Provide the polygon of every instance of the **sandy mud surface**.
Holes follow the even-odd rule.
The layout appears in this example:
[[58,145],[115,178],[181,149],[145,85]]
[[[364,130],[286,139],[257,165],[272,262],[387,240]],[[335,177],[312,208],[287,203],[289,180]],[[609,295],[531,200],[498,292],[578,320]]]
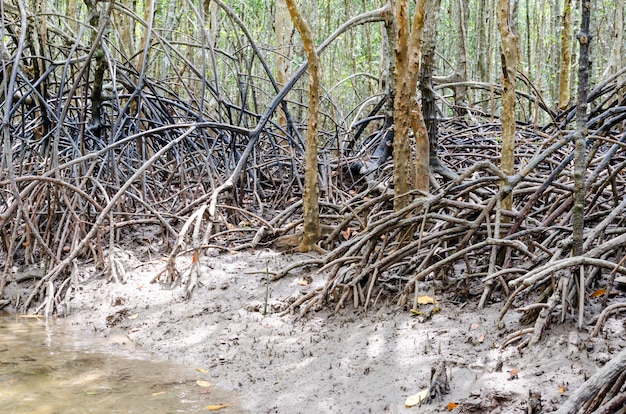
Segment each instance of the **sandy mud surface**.
[[[437,299],[438,311],[428,318],[395,308],[393,298],[381,299],[366,312],[347,308],[336,314],[323,310],[297,320],[293,314],[281,314],[289,302],[324,284],[325,275],[312,272],[297,272],[270,284],[267,314],[263,314],[266,289],[266,268],[275,272],[292,262],[309,257],[301,254],[281,254],[268,250],[237,253],[210,251],[201,261],[202,270],[198,286],[190,299],[184,299],[184,287],[167,288],[150,280],[166,265],[163,258],[117,251],[129,276],[125,283],[108,282],[87,266],[81,272],[79,286],[72,298],[71,324],[89,334],[104,336],[125,335],[133,342],[168,358],[206,370],[206,379],[218,386],[239,393],[243,407],[254,413],[447,413],[449,403],[459,404],[450,412],[479,413],[525,413],[529,390],[540,391],[544,412],[552,412],[586,379],[621,349],[626,339],[624,315],[610,317],[599,338],[590,339],[588,331],[578,332],[573,321],[554,326],[540,346],[518,350],[514,345],[501,349],[502,338],[521,328],[518,312],[509,311],[505,317],[506,328],[498,330],[495,325],[503,302],[489,303],[485,310],[477,310],[478,297],[470,297],[467,302],[456,303],[433,282],[425,282],[420,289]],[[429,387],[431,369],[442,359],[446,360],[450,389],[439,402],[410,408],[405,407],[406,398]],[[178,266],[181,270],[190,264],[187,258],[179,258]],[[422,311],[428,314],[433,305],[423,305]],[[590,299],[590,306],[599,306],[599,299]]]

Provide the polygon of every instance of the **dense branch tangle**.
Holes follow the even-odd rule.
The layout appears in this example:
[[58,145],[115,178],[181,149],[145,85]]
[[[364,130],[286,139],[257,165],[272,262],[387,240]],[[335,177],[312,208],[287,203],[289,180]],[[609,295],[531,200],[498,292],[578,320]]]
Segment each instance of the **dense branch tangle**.
[[[626,159],[626,134],[615,127],[623,124],[623,112],[612,97],[616,89],[610,89],[599,95],[593,90],[592,116],[587,125],[589,131],[587,167],[585,223],[585,253],[581,256],[572,256],[573,131],[565,123],[547,125],[543,132],[535,128],[524,128],[518,133],[517,174],[508,177],[497,168],[499,126],[487,123],[470,128],[453,119],[440,125],[440,145],[448,151],[441,155],[446,164],[463,174],[457,179],[434,189],[430,196],[417,199],[404,210],[393,213],[389,192],[378,193],[376,188],[369,187],[349,201],[349,208],[338,209],[342,216],[333,235],[344,233],[347,239],[338,244],[331,236],[327,241],[331,251],[316,263],[323,263],[329,275],[325,288],[297,304],[302,314],[330,301],[336,310],[350,303],[354,306],[371,306],[383,291],[395,293],[399,306],[416,307],[412,294],[425,289],[420,282],[427,280],[443,281],[443,294],[450,298],[465,301],[483,290],[480,306],[494,299],[503,301],[501,320],[512,307],[523,311],[521,321],[534,327],[522,334],[514,333],[504,345],[520,340],[523,345],[538,341],[544,330],[555,319],[575,318],[577,288],[574,276],[582,266],[586,276],[585,292],[601,287],[609,291],[615,274],[624,274],[626,269],[623,265],[626,225],[623,221]],[[511,210],[499,209],[501,199],[512,189],[514,204]],[[500,179],[508,182],[506,192],[498,188]],[[597,102],[612,102],[608,107],[598,108]],[[506,224],[498,220],[498,215],[509,217]],[[556,315],[557,304],[563,310]],[[286,276],[283,271],[274,278]],[[400,237],[412,233],[409,239]]]
[[[75,283],[75,259],[91,260],[112,278],[124,279],[115,248],[124,234],[146,225],[159,226],[165,244],[175,239],[164,280],[171,282],[188,278],[188,293],[194,287],[194,268],[178,271],[176,259],[181,254],[199,255],[208,246],[237,249],[266,246],[279,236],[294,236],[300,229],[303,170],[305,86],[300,79],[307,65],[295,66],[285,86],[275,83],[267,57],[236,13],[220,1],[211,2],[230,43],[212,25],[216,16],[185,2],[185,18],[202,23],[192,30],[175,32],[176,15],[164,26],[148,12],[148,19],[120,3],[98,3],[84,8],[80,20],[69,20],[55,10],[45,16],[24,10],[27,19],[21,19],[18,1],[3,3],[6,50],[2,50],[3,114],[3,147],[0,224],[3,257],[2,290],[13,264],[39,264],[45,270],[32,291],[19,300],[24,310],[64,311],[68,293]],[[575,288],[570,276],[581,265],[588,274],[586,288],[606,285],[608,279],[623,272],[624,216],[624,111],[624,71],[615,73],[589,94],[590,105],[585,218],[585,256],[570,258],[571,237],[573,108],[565,110],[542,128],[518,125],[515,174],[507,177],[498,169],[500,122],[475,115],[470,126],[465,118],[442,119],[438,130],[441,162],[459,175],[451,182],[434,175],[429,193],[394,213],[389,161],[369,162],[372,154],[386,142],[384,95],[366,96],[346,107],[324,92],[320,115],[320,218],[327,231],[320,246],[329,252],[309,262],[328,271],[328,281],[320,292],[310,292],[292,305],[302,314],[331,301],[335,310],[347,305],[370,307],[384,294],[392,293],[401,306],[414,307],[413,296],[425,280],[442,280],[443,292],[461,301],[479,295],[481,306],[501,298],[503,315],[512,308],[524,310],[523,322],[534,324],[530,334],[513,335],[509,341],[536,341],[560,304],[563,318],[573,313]],[[338,28],[317,49],[323,62],[324,50],[342,34],[358,25],[381,21],[390,10],[383,8],[357,16]],[[122,28],[136,26],[150,35],[140,42]],[[499,209],[503,194],[513,190],[513,209]],[[274,111],[282,105],[286,124],[275,124]],[[374,170],[362,171],[354,165],[375,165]],[[529,99],[529,95],[516,91],[518,99]],[[438,97],[444,106],[453,106],[442,96]],[[549,112],[538,95],[538,107]]]
[[[253,230],[268,222],[263,219],[293,204],[293,197],[302,193],[303,143],[300,131],[305,123],[300,79],[307,65],[298,66],[287,85],[277,85],[263,51],[236,12],[220,1],[211,2],[211,10],[198,10],[193,2],[183,2],[182,17],[172,8],[156,10],[156,2],[147,2],[140,11],[120,2],[87,2],[64,17],[63,10],[39,10],[52,5],[39,1],[37,8],[28,9],[21,0],[3,3],[2,16],[4,41],[0,77],[3,83],[3,158],[0,179],[2,206],[0,218],[3,257],[2,292],[13,264],[41,266],[44,275],[28,295],[13,302],[25,310],[46,303],[46,312],[63,311],[71,283],[67,283],[75,259],[91,260],[115,279],[124,278],[114,248],[126,233],[142,225],[160,225],[165,245],[173,237],[178,240],[172,253],[172,261],[193,236],[181,230],[195,228],[204,242],[230,241],[228,231],[242,223]],[[338,124],[329,116],[332,103],[326,97],[320,122],[325,159],[337,156]],[[384,19],[385,7],[359,15],[337,28],[318,49],[319,53],[350,28]],[[274,111],[282,105],[287,124],[275,125]],[[321,174],[328,190],[330,170],[326,168]],[[198,218],[197,226],[179,224]],[[168,278],[176,279],[176,269],[172,266]],[[181,18],[198,24],[185,25]]]

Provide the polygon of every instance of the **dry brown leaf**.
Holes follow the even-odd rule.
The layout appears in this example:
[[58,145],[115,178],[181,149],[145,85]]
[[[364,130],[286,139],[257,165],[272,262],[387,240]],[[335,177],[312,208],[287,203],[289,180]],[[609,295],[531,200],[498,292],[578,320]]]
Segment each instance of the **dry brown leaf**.
[[459,404],[453,402],[449,402],[446,406],[446,408],[448,411],[452,411],[454,408],[458,407]]
[[351,234],[351,230],[350,228],[346,228],[345,230],[341,232],[341,233],[345,240],[347,240],[349,239]]
[[604,289],[597,289],[597,290],[590,294],[589,297],[596,298],[602,296],[606,294],[606,290]]
[[205,409],[211,411],[220,410],[220,409],[228,407],[232,405],[231,403],[226,403],[228,404],[224,404],[210,405],[206,406]]
[[207,382],[209,381],[201,380],[197,380],[196,383],[198,386],[207,388],[211,386],[211,383]]

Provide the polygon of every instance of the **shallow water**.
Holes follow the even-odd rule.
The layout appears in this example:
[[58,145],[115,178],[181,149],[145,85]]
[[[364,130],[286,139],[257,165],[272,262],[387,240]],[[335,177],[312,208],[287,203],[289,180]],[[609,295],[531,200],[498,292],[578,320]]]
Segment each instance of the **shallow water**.
[[164,361],[156,361],[154,356],[133,346],[125,336],[105,339],[95,337],[88,332],[77,332],[61,321],[1,315],[0,320],[0,414],[35,414],[98,413],[114,414],[121,413],[151,413],[156,414],[179,413],[243,413],[236,394],[217,389],[206,382],[206,375],[201,368],[187,367]]

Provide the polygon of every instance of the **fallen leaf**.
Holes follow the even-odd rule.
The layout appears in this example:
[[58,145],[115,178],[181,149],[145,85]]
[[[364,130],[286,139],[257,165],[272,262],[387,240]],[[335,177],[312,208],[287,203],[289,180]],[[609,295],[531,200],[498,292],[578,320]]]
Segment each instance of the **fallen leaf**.
[[229,404],[224,404],[210,405],[205,407],[206,410],[213,411],[225,408],[232,405],[231,403],[227,403]]
[[478,328],[480,326],[476,323],[473,323],[472,325],[471,323],[470,330],[474,330]]
[[453,402],[449,402],[446,407],[448,411],[452,411],[454,408],[458,407],[459,404]]
[[428,394],[428,389],[424,389],[418,393],[410,396],[406,399],[405,404],[406,407],[413,407],[413,406],[421,404],[426,398]]
[[606,294],[606,290],[604,289],[597,289],[597,290],[590,294],[589,297],[596,298],[602,296]]
[[131,315],[127,317],[128,320],[132,320],[137,319],[139,314],[137,313],[132,315]]
[[208,373],[209,371],[205,369],[200,368],[196,368],[196,371],[202,373]]
[[436,303],[435,299],[431,297],[426,295],[421,295],[423,296],[418,296],[417,300],[418,304],[434,304]]
[[301,279],[297,281],[297,284],[300,286],[308,286],[309,284],[309,282],[308,281],[304,279]]
[[197,380],[196,383],[198,386],[207,388],[211,386],[211,385],[212,384],[207,381],[201,380]]
[[161,395],[167,393],[164,391],[160,391],[162,392],[158,392],[152,393],[152,396],[156,396]]
[[341,232],[341,233],[345,240],[347,240],[349,239],[351,234],[351,230],[350,228],[346,228],[345,230]]
[[483,342],[485,338],[485,334],[483,334],[479,336],[478,340],[481,344]]
[[558,392],[561,394],[562,394],[566,391],[565,390],[563,386],[559,386],[558,388]]

